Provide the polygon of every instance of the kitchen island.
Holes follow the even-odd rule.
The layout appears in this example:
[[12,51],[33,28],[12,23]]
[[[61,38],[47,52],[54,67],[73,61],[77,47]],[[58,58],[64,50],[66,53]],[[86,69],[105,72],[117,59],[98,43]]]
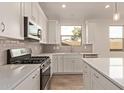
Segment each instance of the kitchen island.
[[109,90],[124,89],[124,58],[82,58],[83,62],[83,77],[86,89],[94,89],[98,90],[96,89]]

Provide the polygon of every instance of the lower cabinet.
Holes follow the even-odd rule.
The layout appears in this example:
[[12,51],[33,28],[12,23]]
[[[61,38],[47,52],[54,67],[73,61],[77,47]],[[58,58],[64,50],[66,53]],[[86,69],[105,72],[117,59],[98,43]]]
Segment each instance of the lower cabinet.
[[30,75],[16,87],[14,90],[40,90],[40,68],[39,68]]
[[85,63],[83,63],[83,80],[84,84],[83,82],[84,88],[85,89],[87,90],[92,89],[92,84],[91,86],[92,82],[91,84],[91,77],[92,79],[91,74],[91,70],[89,66]]
[[73,59],[69,58],[64,58],[63,65],[64,63],[64,72],[67,73],[73,73],[74,71],[74,64]]
[[74,72],[77,72],[82,73],[83,71],[83,63],[81,58],[79,59],[74,59],[73,63],[74,67],[73,65],[74,69]]
[[110,81],[96,71],[94,70],[91,71],[92,75],[92,87],[94,90],[98,90],[102,89],[107,90],[117,90],[121,89],[118,87]]
[[93,68],[88,65],[87,63],[83,62],[83,81],[84,89],[88,90],[86,89],[91,90],[120,90],[120,88],[114,84],[109,80],[103,76],[103,75],[98,72]]
[[59,69],[56,71],[61,73],[62,72],[63,74],[64,70],[64,66],[63,61],[63,56],[62,55],[58,55],[57,58],[57,68]]
[[58,72],[58,57],[55,55],[52,56],[51,69],[51,73],[53,74]]
[[54,73],[69,74],[78,73],[82,73],[83,69],[83,67],[82,60],[80,54],[79,57],[76,53],[76,57],[73,53],[73,55],[69,54],[66,55],[62,54],[60,55],[53,55],[52,60],[52,72]]

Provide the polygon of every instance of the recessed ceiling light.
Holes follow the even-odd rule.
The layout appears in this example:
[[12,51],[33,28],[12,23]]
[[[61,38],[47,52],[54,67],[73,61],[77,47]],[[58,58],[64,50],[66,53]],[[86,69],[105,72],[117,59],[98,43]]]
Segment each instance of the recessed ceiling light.
[[110,7],[110,5],[106,5],[105,7],[106,9]]
[[66,8],[66,5],[64,4],[62,4],[62,8]]

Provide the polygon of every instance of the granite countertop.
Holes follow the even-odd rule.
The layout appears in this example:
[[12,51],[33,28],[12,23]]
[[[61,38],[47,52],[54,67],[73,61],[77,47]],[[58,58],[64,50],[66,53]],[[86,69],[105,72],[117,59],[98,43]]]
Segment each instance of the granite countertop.
[[118,86],[119,87],[122,89],[124,89],[124,58],[82,58],[84,61],[85,62],[91,66],[93,68],[103,75]]
[[40,67],[40,64],[32,64],[34,65],[30,64],[24,64],[26,65],[22,64],[18,64],[16,65],[4,65],[0,66],[0,90],[8,90],[13,89],[25,79],[34,71],[39,67]]

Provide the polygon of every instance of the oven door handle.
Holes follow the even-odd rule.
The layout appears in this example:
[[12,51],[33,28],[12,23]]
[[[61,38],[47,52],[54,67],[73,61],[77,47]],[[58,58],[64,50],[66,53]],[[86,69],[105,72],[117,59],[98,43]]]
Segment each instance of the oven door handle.
[[43,67],[42,70],[42,72],[45,72],[50,66],[49,64],[47,67]]

